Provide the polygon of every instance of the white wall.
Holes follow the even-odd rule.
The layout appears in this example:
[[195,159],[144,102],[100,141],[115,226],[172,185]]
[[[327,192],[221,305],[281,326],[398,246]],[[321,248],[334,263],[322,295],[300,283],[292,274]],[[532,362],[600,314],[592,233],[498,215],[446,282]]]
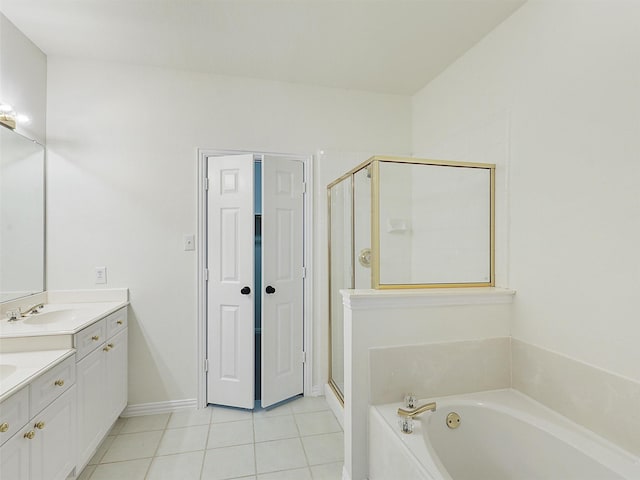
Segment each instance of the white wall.
[[[174,70],[114,64],[82,62],[50,56],[48,90],[48,288],[53,289],[94,288],[94,267],[107,266],[108,287],[129,287],[131,304],[130,343],[130,404],[196,398],[196,255],[182,250],[182,234],[196,233],[197,181],[196,147],[312,154],[319,149],[342,151],[407,152],[410,147],[410,98],[194,73]],[[326,308],[315,317],[315,385],[324,383],[327,376]],[[317,198],[324,198],[326,184],[335,171],[342,173],[352,166],[339,164],[339,156],[321,155],[316,166]],[[317,305],[326,306],[326,262],[317,262],[315,276]],[[326,249],[326,224],[316,223],[316,250]],[[326,201],[317,200],[317,210],[326,209]]]
[[28,116],[31,121],[28,125],[19,124],[15,130],[43,144],[46,138],[46,104],[47,56],[14,26],[4,15],[0,12],[0,101],[12,105],[17,112]]
[[640,197],[638,188],[640,181],[640,33],[640,2],[612,1],[550,2],[530,1],[413,98],[413,154],[498,163],[498,239],[499,265],[497,282],[517,290],[512,334],[519,339],[640,381],[640,326],[637,301],[640,284]]

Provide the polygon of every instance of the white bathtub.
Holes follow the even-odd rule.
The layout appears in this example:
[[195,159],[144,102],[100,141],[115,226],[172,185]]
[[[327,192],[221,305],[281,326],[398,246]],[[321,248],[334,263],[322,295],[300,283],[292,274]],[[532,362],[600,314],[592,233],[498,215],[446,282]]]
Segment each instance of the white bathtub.
[[[634,456],[515,390],[508,389],[455,396],[437,398],[437,412],[428,412],[416,419],[413,434],[401,434],[396,411],[400,404],[379,405],[370,408],[369,449],[369,479],[374,480],[522,480],[526,479],[579,480],[640,479],[640,458]],[[445,420],[450,411],[458,413],[462,419],[458,429],[449,429]]]

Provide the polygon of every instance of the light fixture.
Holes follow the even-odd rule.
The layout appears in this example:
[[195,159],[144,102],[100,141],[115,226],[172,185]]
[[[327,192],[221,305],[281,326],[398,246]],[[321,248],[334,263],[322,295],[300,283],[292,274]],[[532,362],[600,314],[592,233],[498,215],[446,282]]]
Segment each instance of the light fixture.
[[17,125],[27,125],[31,123],[30,117],[25,114],[17,113],[13,107],[9,104],[0,101],[0,123],[12,129],[15,129]]
[[6,126],[12,129],[16,129],[16,113],[11,105],[0,102],[0,122]]

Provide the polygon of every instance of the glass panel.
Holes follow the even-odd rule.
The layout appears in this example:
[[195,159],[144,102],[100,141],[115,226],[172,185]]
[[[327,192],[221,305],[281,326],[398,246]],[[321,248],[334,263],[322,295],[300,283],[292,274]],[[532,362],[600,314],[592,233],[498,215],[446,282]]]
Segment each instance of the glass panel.
[[491,279],[491,170],[487,168],[384,162],[380,162],[380,234],[380,285],[489,283]]
[[353,177],[354,187],[354,248],[355,262],[354,266],[355,274],[355,289],[367,289],[372,288],[371,269],[371,167],[370,165],[355,173]]
[[331,349],[330,353],[331,379],[342,395],[344,391],[344,341],[343,334],[344,330],[342,297],[339,290],[353,288],[352,226],[352,178],[348,177],[330,189],[330,298],[330,333]]
[[4,127],[0,127],[0,302],[39,292],[44,291],[44,147],[37,143],[19,134]]

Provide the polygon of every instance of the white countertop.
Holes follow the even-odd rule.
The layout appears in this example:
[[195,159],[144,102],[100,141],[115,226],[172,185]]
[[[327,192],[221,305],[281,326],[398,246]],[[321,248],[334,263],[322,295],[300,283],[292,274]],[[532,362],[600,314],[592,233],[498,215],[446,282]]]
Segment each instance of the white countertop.
[[[59,335],[73,335],[97,320],[118,310],[128,305],[127,301],[115,302],[58,303],[46,304],[41,313],[31,314],[26,317],[10,322],[6,319],[0,319],[0,339],[5,338],[28,337]],[[45,321],[52,316],[46,317],[50,312],[61,312],[53,321]]]
[[0,402],[31,382],[41,374],[76,353],[74,349],[67,349],[65,350],[52,350],[32,352],[0,353]]

